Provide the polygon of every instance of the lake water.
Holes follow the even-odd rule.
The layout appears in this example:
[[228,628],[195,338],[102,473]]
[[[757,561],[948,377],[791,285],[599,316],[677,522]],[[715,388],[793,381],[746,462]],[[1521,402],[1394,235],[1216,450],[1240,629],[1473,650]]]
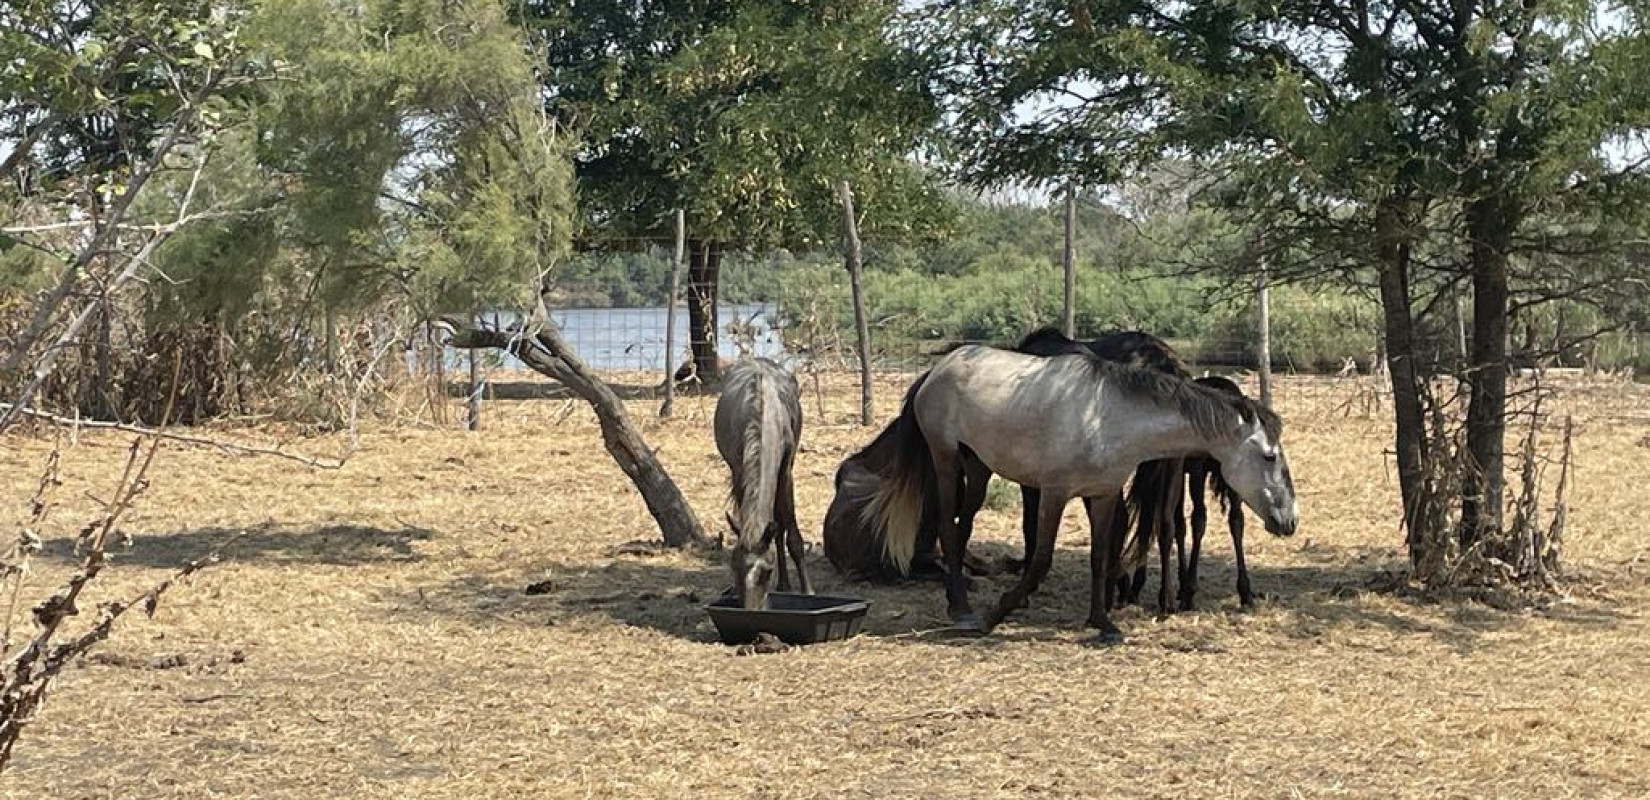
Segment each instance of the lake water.
[[[667,310],[662,307],[648,308],[592,308],[551,310],[551,316],[574,351],[593,369],[605,371],[660,371],[664,369]],[[735,320],[749,321],[753,330],[755,355],[773,358],[783,357],[785,351],[779,332],[772,327],[771,320],[777,309],[767,304],[725,305],[719,307],[718,352],[726,359],[736,358],[740,352],[734,338],[726,332],[727,324]],[[678,365],[686,359],[689,326],[686,307],[678,307],[675,319],[677,355],[674,363]],[[463,364],[464,352],[449,350],[447,363],[456,366]],[[517,359],[504,355],[504,366],[523,367]],[[509,324],[514,318],[513,314],[503,314],[502,323]]]

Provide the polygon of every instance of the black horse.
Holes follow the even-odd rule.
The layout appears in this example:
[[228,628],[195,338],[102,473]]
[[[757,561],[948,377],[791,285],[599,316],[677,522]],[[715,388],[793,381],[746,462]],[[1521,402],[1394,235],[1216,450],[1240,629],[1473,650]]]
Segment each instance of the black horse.
[[[1187,459],[1186,472],[1190,486],[1192,543],[1180,581],[1180,601],[1182,610],[1190,610],[1193,606],[1198,581],[1197,570],[1208,517],[1206,492],[1212,491],[1226,514],[1233,545],[1237,576],[1237,588],[1241,607],[1248,608],[1253,605],[1254,596],[1247,570],[1243,548],[1245,519],[1238,496],[1223,480],[1219,463],[1211,458]],[[1207,376],[1195,380],[1200,384],[1236,395],[1242,395],[1241,387],[1225,377]],[[1184,538],[1177,528],[1177,547],[1184,551]]]

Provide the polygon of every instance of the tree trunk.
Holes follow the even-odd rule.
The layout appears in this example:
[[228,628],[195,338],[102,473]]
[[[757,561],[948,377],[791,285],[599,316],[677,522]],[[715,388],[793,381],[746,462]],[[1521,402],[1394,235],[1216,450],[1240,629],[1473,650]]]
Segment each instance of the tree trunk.
[[844,240],[846,255],[846,268],[849,274],[856,335],[856,348],[860,364],[861,388],[861,424],[867,426],[872,425],[873,409],[871,370],[869,359],[869,332],[861,281],[862,253],[850,184],[845,180],[839,183],[838,189],[844,212]]
[[90,379],[82,372],[81,379],[81,400],[78,404],[83,415],[95,419],[114,419],[118,416],[114,411],[114,393],[113,312],[108,298],[104,296],[93,301],[96,305],[92,339],[86,352],[92,367]]
[[690,248],[688,298],[690,341],[694,370],[701,382],[708,385],[718,383],[720,378],[717,345],[719,322],[717,305],[719,272],[723,246],[718,242],[695,240]]
[[1416,354],[1408,277],[1409,245],[1401,239],[1395,210],[1378,210],[1379,262],[1379,289],[1383,309],[1385,356],[1392,386],[1396,432],[1395,441],[1404,524],[1412,566],[1421,562],[1428,539],[1420,534],[1420,521],[1426,519],[1422,506],[1426,501],[1423,457],[1426,441],[1425,422],[1420,396],[1420,378]]
[[1467,208],[1467,223],[1470,239],[1473,294],[1472,333],[1466,376],[1469,386],[1467,421],[1467,448],[1470,460],[1462,486],[1461,545],[1470,546],[1484,534],[1502,529],[1504,490],[1504,437],[1506,421],[1507,345],[1509,290],[1506,244],[1515,219],[1494,194],[1475,199]]
[[515,331],[478,329],[469,325],[469,321],[449,318],[443,321],[455,331],[449,344],[460,349],[497,348],[514,355],[529,367],[562,383],[592,406],[597,416],[606,449],[640,492],[649,511],[658,524],[665,544],[671,547],[708,544],[694,513],[678,488],[630,421],[622,403],[609,387],[593,374],[564,341],[553,323],[546,322],[531,338],[516,338]]
[[335,310],[331,302],[323,300],[324,345],[324,364],[326,377],[330,379],[338,377],[337,365],[338,353]]
[[478,361],[475,351],[471,350],[468,354],[467,426],[470,431],[479,431],[482,426],[482,386]]

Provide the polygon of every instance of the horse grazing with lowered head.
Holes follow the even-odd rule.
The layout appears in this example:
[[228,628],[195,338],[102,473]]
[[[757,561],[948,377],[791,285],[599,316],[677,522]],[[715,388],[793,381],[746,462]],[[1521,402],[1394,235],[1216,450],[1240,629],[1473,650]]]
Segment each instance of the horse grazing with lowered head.
[[724,372],[722,392],[714,414],[714,431],[717,450],[731,471],[731,499],[736,511],[727,517],[734,536],[731,563],[736,591],[744,608],[764,607],[776,564],[769,558],[770,544],[776,548],[779,591],[790,590],[784,562],[787,545],[804,594],[813,592],[804,567],[804,545],[796,520],[792,467],[801,436],[802,415],[797,382],[791,374],[769,359],[742,359]]
[[[1298,519],[1292,482],[1281,446],[1281,420],[1267,408],[1201,386],[1177,376],[1111,363],[1088,352],[1047,358],[980,346],[964,346],[943,357],[908,393],[895,425],[898,452],[866,512],[881,525],[889,558],[897,565],[908,564],[922,520],[927,495],[935,496],[939,538],[946,562],[945,579],[949,616],[960,629],[988,631],[1040,584],[1050,569],[1059,523],[1068,502],[1075,496],[1090,499],[1090,526],[1107,534],[1093,545],[1095,570],[1103,582],[1113,576],[1112,516],[1123,484],[1141,462],[1209,454],[1222,464],[1225,479],[1272,530],[1293,531]],[[958,521],[958,509],[977,508],[992,474],[1041,490],[1035,550],[1019,581],[982,620],[975,615],[968,601]],[[1107,642],[1123,638],[1109,618],[1110,592],[1094,591],[1089,620]],[[1136,536],[1134,559],[1143,558],[1142,537]]]

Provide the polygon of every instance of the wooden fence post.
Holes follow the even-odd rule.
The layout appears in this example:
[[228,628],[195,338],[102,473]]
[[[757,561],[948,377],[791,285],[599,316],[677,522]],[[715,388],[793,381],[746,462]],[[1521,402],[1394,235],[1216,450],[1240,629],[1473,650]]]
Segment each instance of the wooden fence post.
[[674,371],[676,300],[679,289],[680,274],[685,257],[685,212],[681,209],[677,209],[674,214],[675,239],[670,271],[669,286],[667,296],[667,321],[665,341],[665,396],[659,412],[661,419],[670,417],[673,409],[675,376]]
[[467,352],[469,373],[468,377],[467,426],[469,431],[479,431],[481,427],[482,404],[481,387],[478,359],[475,351],[471,350]]
[[843,180],[837,185],[844,212],[843,232],[846,255],[846,266],[849,273],[856,332],[856,346],[860,363],[861,383],[861,425],[872,425],[873,411],[871,369],[869,359],[869,334],[861,282],[862,250],[858,232],[851,188],[847,180]]
[[1257,279],[1257,350],[1256,355],[1258,371],[1260,400],[1263,405],[1270,407],[1272,402],[1271,346],[1268,270],[1263,260]]
[[1075,338],[1075,316],[1074,312],[1075,294],[1075,239],[1076,217],[1076,184],[1070,184],[1067,188],[1065,200],[1064,229],[1064,243],[1062,263],[1064,284],[1062,322],[1062,331],[1067,338]]

